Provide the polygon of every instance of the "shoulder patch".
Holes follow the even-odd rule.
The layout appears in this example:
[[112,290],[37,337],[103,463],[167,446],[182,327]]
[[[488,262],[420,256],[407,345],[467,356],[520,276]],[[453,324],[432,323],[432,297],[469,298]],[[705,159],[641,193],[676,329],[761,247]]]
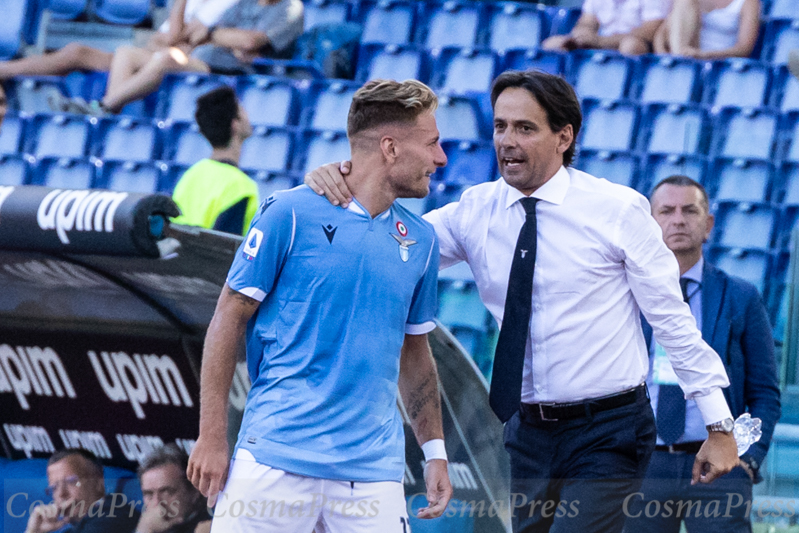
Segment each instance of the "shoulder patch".
[[256,228],[251,228],[251,229],[246,238],[243,251],[245,259],[251,261],[256,257],[264,237],[263,232]]

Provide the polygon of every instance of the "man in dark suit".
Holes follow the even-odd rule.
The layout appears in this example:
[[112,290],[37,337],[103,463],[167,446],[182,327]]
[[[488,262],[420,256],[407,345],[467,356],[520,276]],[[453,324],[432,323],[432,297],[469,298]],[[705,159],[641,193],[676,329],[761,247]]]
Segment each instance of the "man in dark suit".
[[702,246],[713,228],[714,218],[709,212],[708,197],[703,186],[686,176],[672,176],[657,184],[651,195],[652,214],[662,229],[665,243],[674,252],[679,264],[684,299],[688,302],[704,338],[722,358],[731,383],[724,393],[733,415],[737,417],[747,411],[762,420],[762,436],[740,459],[740,466],[710,485],[690,483],[694,458],[707,434],[694,402],[684,399],[671,366],[657,343],[652,341],[652,328],[643,321],[644,335],[650,350],[650,372],[647,380],[658,429],[657,443],[640,492],[631,494],[625,502],[628,532],[678,533],[683,519],[689,531],[751,532],[750,520],[753,483],[760,480],[759,469],[763,462],[780,412],[780,400],[771,327],[758,291],[751,283],[728,275],[703,260]]

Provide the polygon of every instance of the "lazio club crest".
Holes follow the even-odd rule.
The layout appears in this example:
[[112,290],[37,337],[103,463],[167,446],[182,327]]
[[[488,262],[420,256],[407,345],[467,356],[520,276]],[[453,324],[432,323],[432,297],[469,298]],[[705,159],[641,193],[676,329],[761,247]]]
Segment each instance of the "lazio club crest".
[[399,220],[396,225],[399,235],[393,234],[389,234],[395,239],[399,245],[399,249],[400,257],[404,263],[409,260],[409,247],[418,243],[417,241],[410,239],[405,239],[408,233],[405,225]]

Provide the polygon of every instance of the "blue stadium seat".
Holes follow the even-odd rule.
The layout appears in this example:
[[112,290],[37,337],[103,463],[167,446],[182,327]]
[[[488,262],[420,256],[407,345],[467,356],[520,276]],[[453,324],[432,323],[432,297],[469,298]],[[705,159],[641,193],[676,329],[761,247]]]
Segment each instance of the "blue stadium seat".
[[692,59],[669,56],[657,56],[651,55],[640,58],[639,65],[639,70],[636,76],[638,84],[638,98],[641,104],[654,103],[685,103],[698,102],[702,84],[702,63]]
[[307,31],[318,25],[334,23],[343,23],[348,21],[352,8],[352,4],[346,0],[312,0],[304,2],[304,30]]
[[731,58],[713,62],[711,68],[707,73],[703,98],[705,104],[717,107],[733,106],[742,108],[757,107],[764,105],[770,87],[771,75],[770,67],[760,61],[742,58]]
[[614,52],[587,50],[579,50],[569,53],[568,76],[574,87],[579,99],[593,98],[608,100],[618,100],[626,97],[631,78],[635,68],[635,63],[633,59]]
[[52,111],[48,103],[48,99],[54,95],[69,94],[63,78],[51,76],[43,76],[39,77],[21,77],[15,78],[7,84],[9,92],[8,96],[14,108],[27,113],[51,113]]
[[258,196],[262,200],[267,198],[277,191],[289,189],[299,185],[298,180],[289,174],[283,173],[271,172],[264,170],[244,170],[256,183],[258,187]]
[[606,179],[611,182],[635,188],[640,164],[639,157],[633,153],[622,151],[618,152],[603,150],[580,150],[577,158],[573,166],[596,177]]
[[783,138],[780,157],[786,161],[799,162],[799,110],[793,111],[781,117],[781,123],[780,130]]
[[28,14],[28,2],[23,0],[15,0],[13,1],[4,2],[3,11],[3,15],[0,19],[0,60],[5,60],[10,59],[17,55],[20,48]]
[[769,316],[773,329],[774,339],[781,343],[784,339],[786,322],[787,322],[789,290],[787,290],[790,279],[790,253],[777,253],[772,260],[772,265],[771,270],[766,282],[767,301]]
[[763,52],[760,58],[773,64],[786,64],[788,59],[788,55],[791,50],[799,49],[799,20],[774,19],[767,22],[764,40]]
[[141,23],[148,18],[150,10],[150,0],[94,0],[95,4],[95,12],[97,16],[103,20],[114,24],[129,25],[136,25]]
[[712,161],[708,175],[712,180],[708,185],[710,196],[718,201],[726,201],[731,200],[749,202],[764,202],[770,200],[769,196],[774,168],[770,161],[739,159],[719,158]]
[[776,175],[780,177],[781,182],[779,186],[781,193],[781,203],[786,206],[799,206],[799,162],[786,162],[781,165]]
[[448,160],[447,165],[442,169],[437,170],[433,177],[449,185],[473,185],[495,179],[497,175],[496,166],[496,158],[492,144],[487,141],[480,142],[474,141],[446,141],[441,143]]
[[357,83],[338,81],[319,81],[312,84],[308,94],[308,99],[304,107],[307,116],[302,120],[306,127],[317,130],[329,130],[346,131],[347,118],[353,95],[361,85]]
[[558,52],[535,49],[528,49],[526,50],[512,50],[503,54],[504,60],[502,70],[518,70],[537,69],[555,75],[562,75],[565,71],[565,59],[568,55]]
[[248,115],[250,122],[254,125],[283,126],[297,124],[299,109],[299,98],[298,91],[290,80],[257,75],[239,78],[238,91],[239,98]]
[[456,280],[450,281],[442,280],[439,285],[440,302],[438,316],[439,320],[450,328],[456,327],[469,328],[483,332],[487,330],[491,318],[481,301],[474,282],[465,282]]
[[0,154],[16,154],[20,152],[22,147],[22,141],[24,137],[27,120],[26,116],[13,113],[8,113],[2,123],[2,127],[0,130]]
[[380,44],[361,45],[358,57],[358,66],[356,78],[362,82],[372,79],[393,79],[399,81],[407,79],[415,79],[426,82],[428,75],[429,67],[426,53],[412,45]]
[[644,108],[639,145],[642,151],[652,153],[681,154],[698,154],[707,152],[708,134],[710,124],[706,110],[697,104],[649,104]]
[[196,98],[224,84],[232,85],[231,79],[225,76],[190,73],[192,74],[171,74],[165,78],[158,93],[158,103],[156,117],[164,119],[168,118],[176,121],[193,121],[196,107]]
[[724,247],[733,248],[764,250],[770,249],[776,227],[777,213],[769,204],[758,204],[746,202],[720,202],[717,209],[715,229],[712,238],[713,243]]
[[488,18],[488,47],[493,50],[499,52],[515,49],[527,49],[538,48],[541,42],[548,34],[550,21],[546,8],[540,4],[535,4],[511,2],[492,2],[487,4]]
[[433,72],[436,73],[431,81],[434,87],[455,93],[487,93],[490,89],[493,80],[497,73],[499,62],[497,55],[490,51],[479,51],[467,48],[461,49],[449,48],[443,50],[439,53],[434,53],[434,63]]
[[142,162],[160,158],[160,146],[159,129],[157,125],[149,120],[139,120],[123,116],[100,119],[97,128],[97,138],[93,154],[104,160],[137,161]]
[[650,154],[645,157],[641,178],[636,188],[640,192],[648,196],[651,189],[665,178],[675,175],[684,175],[704,184],[707,165],[707,159],[700,155],[676,154]]
[[799,19],[799,10],[795,1],[793,0],[772,0],[768,12],[768,17],[776,19],[780,18],[789,19]]
[[789,205],[784,208],[780,222],[780,228],[776,239],[775,247],[783,251],[791,251],[791,236],[792,232],[797,226],[799,222],[799,206]]
[[117,191],[148,193],[154,193],[159,191],[162,175],[166,172],[168,167],[165,162],[117,161],[110,161],[106,160],[101,168],[98,183],[99,187]]
[[445,94],[439,94],[439,106],[436,112],[437,125],[442,140],[478,140],[482,138],[490,138],[489,129],[485,120],[478,100],[470,97]]
[[799,81],[790,73],[785,65],[774,68],[770,105],[784,113],[790,111],[799,110]]
[[239,167],[256,170],[279,171],[287,170],[290,166],[293,149],[293,135],[289,130],[259,126],[254,128],[253,135],[244,142]]
[[49,9],[53,18],[64,20],[72,20],[77,18],[85,13],[87,8],[87,0],[47,0],[47,9]]
[[346,160],[350,159],[350,151],[349,142],[345,134],[341,132],[331,131],[307,131],[302,134],[302,139],[301,146],[305,146],[305,154],[300,154],[299,159],[295,164],[296,169],[303,173],[310,171],[324,164]]
[[35,159],[31,156],[27,155],[7,154],[0,154],[0,185],[20,185],[27,184],[31,173],[31,168],[35,163]]
[[186,171],[191,165],[175,164],[167,164],[167,168],[162,177],[161,187],[161,191],[171,195],[174,191],[175,186]]
[[207,140],[202,136],[196,123],[190,122],[182,122],[180,123],[175,123],[165,129],[164,160],[180,165],[192,165],[200,160],[211,156],[212,148]]
[[422,41],[427,49],[436,49],[449,47],[470,48],[476,46],[478,34],[480,30],[481,10],[481,4],[476,2],[456,0],[448,0],[444,2],[427,3],[425,19],[427,23]]
[[362,3],[360,21],[363,27],[363,32],[361,38],[361,44],[373,43],[392,44],[406,44],[412,41],[415,28],[415,18],[417,7],[416,2],[405,0],[379,0],[373,2],[367,1]]
[[79,189],[84,189],[93,187],[98,169],[102,167],[102,161],[95,159],[82,159],[63,157],[47,157],[40,160],[33,170],[33,176],[32,184],[43,185],[56,188]]
[[[31,504],[37,501],[47,502],[52,501],[47,496],[45,491],[48,484],[46,474],[47,459],[38,458],[36,459],[25,459],[6,462],[2,468],[2,478],[0,478],[0,484],[3,488],[3,511],[0,517],[4,532],[25,531]],[[12,495],[25,494],[27,498],[17,497],[11,500]]]
[[59,114],[55,115],[37,115],[32,117],[27,135],[26,152],[35,155],[38,159],[47,156],[80,158],[86,155],[90,140],[92,136],[93,124],[97,123],[97,119],[83,116]]
[[627,101],[603,101],[591,99],[583,100],[583,113],[584,119],[578,145],[587,149],[625,151],[632,148],[634,135],[637,130],[639,111],[637,104]]
[[708,260],[728,274],[742,278],[754,284],[760,292],[764,294],[765,284],[772,255],[764,251],[719,247],[710,247]]
[[552,6],[548,8],[551,24],[548,35],[564,35],[571,32],[581,15],[581,8],[577,7],[568,8],[564,8],[556,6]]
[[776,111],[767,108],[749,109],[724,108],[715,119],[712,153],[717,156],[740,158],[771,159],[776,137],[778,116]]

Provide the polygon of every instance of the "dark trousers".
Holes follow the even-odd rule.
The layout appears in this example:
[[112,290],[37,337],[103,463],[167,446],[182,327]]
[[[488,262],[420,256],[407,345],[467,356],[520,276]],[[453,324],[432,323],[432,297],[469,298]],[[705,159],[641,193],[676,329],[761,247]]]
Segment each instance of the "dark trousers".
[[633,404],[600,412],[583,418],[564,421],[522,420],[518,412],[506,423],[504,436],[511,463],[511,504],[513,529],[515,533],[551,532],[610,533],[622,531],[625,520],[622,507],[625,498],[639,488],[654,446],[656,431],[653,413],[648,399],[643,397]]
[[646,476],[639,493],[631,496],[626,506],[628,517],[626,530],[630,533],[645,532],[650,533],[678,533],[683,519],[688,531],[694,533],[748,533],[752,531],[750,517],[752,494],[752,483],[747,473],[739,467],[711,483],[690,485],[692,468],[696,454],[675,454],[657,450],[653,455]]

